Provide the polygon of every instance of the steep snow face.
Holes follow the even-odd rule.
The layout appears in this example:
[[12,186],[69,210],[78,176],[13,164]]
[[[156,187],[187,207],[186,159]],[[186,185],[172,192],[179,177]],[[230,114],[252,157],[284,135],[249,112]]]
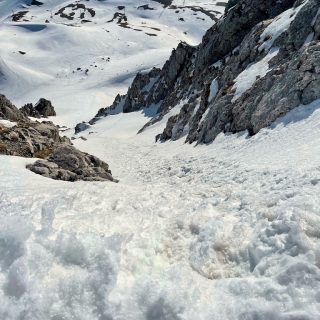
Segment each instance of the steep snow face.
[[109,105],[118,93],[124,93],[137,72],[147,70],[153,67],[161,67],[170,54],[171,50],[181,41],[185,41],[193,45],[198,44],[203,34],[224,11],[224,1],[209,1],[198,0],[185,2],[177,0],[170,6],[165,8],[158,2],[147,0],[80,1],[44,0],[40,6],[27,6],[25,1],[1,0],[0,5],[0,65],[0,92],[7,95],[18,107],[28,102],[36,102],[41,96],[51,100],[59,113],[56,122],[71,126],[85,119],[89,119],[102,107]]
[[151,320],[168,319],[173,320],[304,319],[318,320],[320,309],[319,291],[320,275],[320,218],[319,214],[320,170],[320,101],[298,108],[249,139],[246,133],[226,136],[221,135],[209,146],[194,147],[177,142],[153,144],[154,134],[164,126],[166,119],[136,137],[136,132],[146,120],[146,114],[142,112],[109,116],[96,124],[94,133],[86,134],[87,141],[75,139],[76,146],[87,152],[93,152],[109,163],[115,176],[120,179],[120,184],[79,182],[71,184],[43,178],[25,170],[24,165],[31,160],[1,156],[0,179],[0,318],[9,320],[24,319],[67,319],[92,320],[96,319]]

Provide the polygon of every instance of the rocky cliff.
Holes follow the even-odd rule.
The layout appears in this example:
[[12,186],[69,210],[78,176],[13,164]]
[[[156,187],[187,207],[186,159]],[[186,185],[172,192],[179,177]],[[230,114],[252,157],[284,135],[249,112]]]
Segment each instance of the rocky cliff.
[[163,132],[159,132],[157,139],[162,141],[183,138],[188,142],[210,143],[220,132],[236,132],[247,130],[251,135],[257,133],[260,129],[269,125],[276,119],[299,105],[307,104],[320,98],[320,0],[281,0],[235,0],[228,3],[225,14],[205,35],[200,45],[194,48],[183,42],[174,50],[162,69],[154,69],[146,74],[137,74],[126,95],[117,97],[112,106],[100,110],[90,124],[93,124],[102,117],[119,112],[132,112],[140,109],[157,106],[159,112],[140,131],[166,117],[167,125]]
[[[26,167],[33,172],[52,179],[70,181],[82,180],[89,181],[104,181],[108,180],[118,182],[112,176],[108,164],[102,161],[96,157],[80,151],[75,148],[67,137],[61,137],[59,133],[59,128],[50,121],[41,122],[35,121],[31,121],[25,114],[26,108],[17,109],[4,95],[0,95],[0,154],[7,155],[31,158],[41,158]],[[48,111],[55,113],[50,101],[41,98],[36,107],[41,114]]]

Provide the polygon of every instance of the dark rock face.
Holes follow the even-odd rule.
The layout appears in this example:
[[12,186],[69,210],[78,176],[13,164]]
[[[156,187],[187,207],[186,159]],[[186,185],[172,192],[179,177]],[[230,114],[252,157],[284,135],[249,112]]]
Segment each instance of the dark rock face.
[[23,106],[20,110],[25,116],[38,118],[52,116],[56,116],[56,113],[53,106],[52,105],[51,101],[41,98],[36,104],[34,107],[33,104],[29,103]]
[[32,0],[31,2],[31,6],[32,5],[40,6],[44,4],[43,3],[37,0]]
[[199,50],[195,64],[195,73],[201,73],[205,67],[217,61],[222,58],[239,45],[244,38],[251,30],[255,26],[262,21],[273,18],[294,5],[295,0],[286,0],[282,1],[272,0],[241,0],[230,10],[228,12],[224,19],[221,20],[210,29],[206,33],[199,47]]
[[[111,107],[100,110],[92,123],[116,109],[131,112],[154,105],[158,105],[158,112],[139,132],[161,120],[174,108],[173,116],[169,117],[165,130],[156,136],[156,140],[165,141],[169,139],[175,140],[183,137],[186,142],[210,143],[221,132],[235,133],[246,129],[251,134],[257,133],[260,129],[269,125],[278,118],[299,105],[305,105],[320,98],[320,71],[319,67],[320,37],[320,0],[231,0],[226,7],[225,15],[206,33],[199,47],[192,47],[182,42],[172,53],[170,58],[151,83],[151,74],[136,77],[127,94],[117,98]],[[244,76],[254,66],[259,70],[248,87],[242,93],[237,93],[238,77]],[[287,24],[278,35],[273,31],[275,27],[279,29],[281,20]],[[266,67],[267,72],[261,72],[262,67]],[[147,86],[148,90],[143,89]]]
[[27,103],[29,104],[25,104],[21,109],[20,107],[20,110],[25,116],[37,118],[41,118],[41,116],[38,111],[36,111],[32,103]]
[[213,104],[199,136],[200,140],[204,142],[210,142],[222,131],[237,132],[247,130],[253,134],[257,133],[259,130],[269,125],[278,118],[294,108],[302,104],[308,104],[315,100],[320,98],[320,43],[316,43],[300,50],[296,57],[292,59],[285,60],[263,78],[257,80],[253,86],[234,103],[230,103],[230,98],[226,97]]
[[70,143],[69,139],[60,137],[59,134],[58,128],[50,122],[41,123],[35,122],[27,122],[22,122],[11,128],[0,127],[0,140],[2,147],[1,154],[28,157],[35,157],[44,158],[50,154],[58,144]]
[[[25,116],[4,96],[0,96],[0,118],[17,122],[11,127],[6,127],[0,123],[0,154],[43,159],[27,166],[31,171],[49,178],[68,181],[84,180],[89,181],[111,181],[118,182],[112,176],[107,164],[96,157],[80,151],[73,147],[71,141],[66,137],[60,137],[58,127],[51,122],[41,122],[31,121]],[[38,110],[46,110],[46,102],[44,102],[44,108]]]
[[164,5],[166,7],[172,4],[173,0],[152,0],[154,1]]
[[146,74],[142,74],[138,73],[133,81],[132,85],[129,89],[124,102],[123,108],[123,112],[126,113],[136,111],[141,109],[146,106],[146,98],[148,95],[151,88],[152,82],[156,80],[159,75],[161,70],[154,68],[150,72]]
[[229,0],[227,4],[226,5],[225,12],[226,14],[229,10],[231,8],[237,4],[240,0]]
[[[310,103],[315,100],[320,98],[320,71],[319,67],[320,59],[320,43],[316,41],[304,44],[308,36],[312,31],[312,21],[316,15],[319,8],[320,1],[312,0],[306,3],[296,15],[288,29],[274,43],[274,47],[279,48],[279,52],[269,63],[270,71],[264,77],[256,79],[253,85],[239,98],[233,101],[232,83],[225,91],[220,90],[215,100],[209,104],[209,112],[202,126],[198,127],[199,134],[195,137],[198,141],[207,143],[212,141],[221,132],[236,132],[247,130],[252,134],[269,125],[279,117],[298,106]],[[225,82],[225,76],[232,65],[239,64],[239,58],[243,57],[248,48],[256,48],[261,45],[260,36],[256,44],[252,36],[242,42],[239,49],[238,56],[230,56],[229,65],[224,68],[219,79],[224,86]],[[259,61],[267,54],[262,51],[262,56],[254,57],[255,61]],[[254,29],[259,34],[259,29],[264,27],[264,23]]]
[[90,125],[86,124],[88,123],[83,122],[78,124],[77,124],[75,128],[75,134],[77,134],[88,129],[89,127],[90,129]]
[[149,73],[143,74],[137,74],[126,95],[122,96],[118,95],[110,107],[100,109],[95,117],[88,122],[92,125],[102,117],[121,112],[125,112],[126,113],[140,110],[155,105],[162,103],[159,107],[159,112],[165,112],[170,106],[178,101],[176,95],[171,96],[177,85],[177,81],[182,72],[188,72],[185,68],[186,65],[191,58],[196,48],[188,45],[182,42],[172,52],[170,59],[165,64],[162,70],[161,69],[153,68]]

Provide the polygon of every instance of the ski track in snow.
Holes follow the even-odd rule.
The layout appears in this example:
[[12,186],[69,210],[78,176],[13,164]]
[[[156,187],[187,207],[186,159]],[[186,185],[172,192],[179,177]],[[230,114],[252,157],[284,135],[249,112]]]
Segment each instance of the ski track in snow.
[[320,153],[320,101],[298,108],[249,140],[246,133],[228,136],[220,135],[214,143],[208,146],[185,145],[180,142],[153,143],[154,135],[164,125],[164,121],[140,135],[135,134],[146,120],[142,112],[109,116],[94,126],[92,134],[85,133],[88,140],[75,139],[76,146],[107,161],[120,183],[59,182],[41,177],[24,169],[24,165],[33,160],[1,156],[0,182],[1,220],[0,244],[1,264],[0,319],[16,319],[23,312],[23,319],[274,319],[317,319],[320,311],[319,285],[320,273],[319,231]]

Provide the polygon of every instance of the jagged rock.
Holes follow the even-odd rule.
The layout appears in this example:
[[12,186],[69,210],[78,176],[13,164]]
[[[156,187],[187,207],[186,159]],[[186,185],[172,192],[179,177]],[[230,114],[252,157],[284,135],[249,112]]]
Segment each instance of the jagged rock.
[[37,118],[41,118],[41,116],[37,110],[34,107],[32,103],[27,103],[29,104],[25,104],[20,110],[25,116]]
[[126,113],[136,111],[141,109],[146,106],[146,97],[151,89],[153,83],[159,76],[161,69],[154,68],[148,73],[144,74],[138,73],[133,81],[131,86],[129,89],[124,102],[123,108],[123,112]]
[[[15,125],[8,127],[0,126],[0,154],[43,159],[27,166],[27,168],[36,173],[50,178],[68,181],[84,180],[89,181],[105,181],[107,180],[117,182],[112,176],[107,163],[102,161],[96,157],[80,151],[73,147],[70,139],[59,136],[59,128],[51,122],[47,121],[43,122],[31,121],[8,100],[4,96],[0,95],[0,105],[1,115],[5,120],[18,121]],[[50,105],[47,100],[43,99],[39,103],[43,105],[39,110],[43,111],[47,114],[51,114]]]
[[36,173],[46,177],[59,180],[70,181],[82,180],[89,181],[111,181],[118,182],[112,176],[107,164],[96,157],[80,151],[70,145],[62,146],[54,150],[50,156],[45,160],[39,160],[34,163],[27,166],[28,169]]
[[75,128],[75,134],[77,134],[90,128],[90,125],[84,122],[77,124]]
[[102,117],[121,112],[131,112],[143,109],[152,105],[156,105],[162,101],[160,112],[168,109],[172,105],[178,101],[176,96],[171,97],[169,93],[174,92],[176,80],[180,77],[182,72],[192,56],[196,48],[182,42],[173,50],[170,59],[165,64],[162,70],[154,67],[149,73],[143,74],[137,74],[130,87],[127,94],[123,96],[118,95],[111,106],[100,110],[94,118],[88,122],[92,125]]
[[51,101],[41,98],[36,104],[34,107],[32,103],[29,103],[23,106],[20,110],[25,116],[38,118],[52,116],[56,116],[56,113],[53,106],[52,105]]
[[19,111],[19,109],[14,106],[5,96],[0,94],[0,118],[7,120],[14,121],[22,121],[26,119],[24,115]]
[[40,115],[45,117],[52,116],[56,116],[56,113],[53,106],[52,105],[51,101],[41,98],[36,104],[34,108]]
[[39,6],[43,5],[43,2],[41,2],[37,0],[32,0],[31,5],[34,5]]
[[27,121],[25,122],[21,122],[17,125],[11,128],[4,128],[0,129],[0,142],[3,147],[2,154],[26,157],[31,157],[46,158],[58,144],[70,143],[69,139],[59,136],[58,128],[52,122],[41,122],[43,123]]
[[164,5],[166,7],[171,5],[173,1],[174,0],[152,0],[154,1]]
[[225,13],[227,13],[229,10],[231,8],[237,4],[240,0],[229,0],[226,5],[225,9]]
[[219,95],[215,101],[210,105],[210,111],[198,136],[198,140],[206,143],[212,141],[219,133],[228,131],[235,132],[247,130],[252,134],[257,133],[260,129],[269,125],[278,118],[299,105],[310,103],[320,97],[320,88],[319,84],[320,78],[319,66],[320,62],[320,43],[303,44],[309,33],[312,20],[315,16],[319,7],[319,1],[313,0],[307,3],[299,12],[287,31],[275,41],[274,45],[280,48],[280,52],[270,63],[272,70],[263,77],[256,80],[252,87],[248,90],[236,101],[232,102],[233,93],[230,92],[223,96]]

